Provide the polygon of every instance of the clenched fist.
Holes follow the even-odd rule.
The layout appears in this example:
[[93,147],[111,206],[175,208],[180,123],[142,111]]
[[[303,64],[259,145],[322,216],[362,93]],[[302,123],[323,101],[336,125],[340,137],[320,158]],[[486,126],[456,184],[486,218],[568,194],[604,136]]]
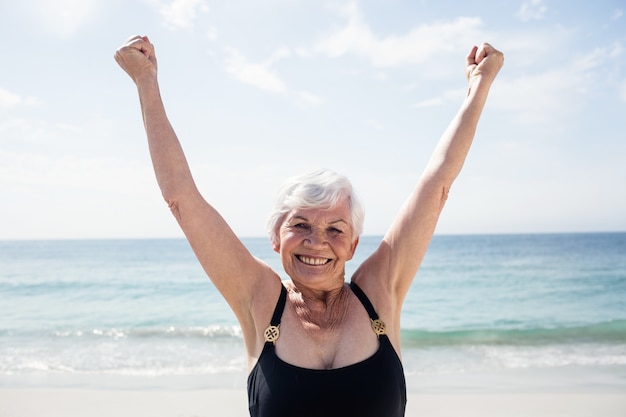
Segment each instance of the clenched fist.
[[132,79],[137,84],[140,80],[147,79],[156,79],[157,71],[157,61],[153,44],[149,40],[147,36],[134,36],[125,41],[121,47],[117,49],[114,55],[115,59],[122,69],[127,72]]
[[481,78],[486,79],[491,82],[496,76],[499,71],[502,67],[504,62],[504,57],[503,53],[497,50],[487,43],[483,43],[480,47],[474,46],[466,57],[466,75],[470,83],[475,79]]

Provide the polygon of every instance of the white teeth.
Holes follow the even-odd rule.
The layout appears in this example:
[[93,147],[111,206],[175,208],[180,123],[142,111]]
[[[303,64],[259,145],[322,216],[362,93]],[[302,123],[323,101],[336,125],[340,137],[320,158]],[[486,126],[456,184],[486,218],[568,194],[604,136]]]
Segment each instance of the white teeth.
[[318,265],[322,265],[326,264],[329,260],[330,259],[322,258],[313,258],[302,256],[298,256],[298,257],[302,262],[306,264],[318,266]]

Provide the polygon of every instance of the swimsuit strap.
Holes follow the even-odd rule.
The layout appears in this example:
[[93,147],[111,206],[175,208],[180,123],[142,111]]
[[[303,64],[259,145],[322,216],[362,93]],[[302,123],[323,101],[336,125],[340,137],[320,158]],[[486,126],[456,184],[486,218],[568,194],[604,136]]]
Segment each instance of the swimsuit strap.
[[373,306],[370,301],[366,295],[358,285],[352,281],[349,284],[351,289],[363,305],[369,315],[370,319],[375,320],[379,318]]
[[[272,317],[270,324],[264,331],[264,338],[265,342],[274,344],[280,335],[280,323],[283,311],[286,304],[287,294],[286,288],[281,283],[281,292]],[[357,284],[353,282],[350,282],[350,288],[360,301],[366,310],[370,318],[372,329],[378,337],[379,336],[386,334],[386,329],[385,324],[379,317],[369,299]]]
[[281,282],[281,292],[272,317],[270,324],[264,331],[264,339],[266,343],[274,344],[279,337],[280,333],[280,323],[283,311],[286,303],[287,295],[287,291],[284,285],[283,286]]
[[385,324],[379,317],[369,299],[366,295],[357,284],[352,281],[349,283],[351,289],[363,305],[367,312],[370,318],[371,322],[372,330],[379,336],[386,334]]
[[281,284],[281,292],[273,314],[270,324],[277,327],[280,323],[283,311],[286,304],[287,294],[287,290],[284,285]]

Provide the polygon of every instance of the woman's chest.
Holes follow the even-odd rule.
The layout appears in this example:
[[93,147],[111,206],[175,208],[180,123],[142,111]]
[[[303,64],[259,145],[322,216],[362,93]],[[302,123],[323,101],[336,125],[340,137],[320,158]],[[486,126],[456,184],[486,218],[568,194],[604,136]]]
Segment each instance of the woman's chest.
[[372,329],[370,319],[364,309],[358,305],[349,306],[339,315],[323,320],[307,314],[302,314],[292,305],[287,305],[283,314],[280,327],[280,336],[276,343],[276,354],[282,360],[288,363],[299,367],[311,369],[335,369],[351,365],[362,361],[370,357],[378,350],[379,344],[378,338]]

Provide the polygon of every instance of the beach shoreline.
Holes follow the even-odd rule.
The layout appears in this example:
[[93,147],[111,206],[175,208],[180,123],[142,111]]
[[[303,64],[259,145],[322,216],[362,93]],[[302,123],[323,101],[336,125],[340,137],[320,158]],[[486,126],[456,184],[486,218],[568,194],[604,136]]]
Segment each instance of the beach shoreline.
[[[134,416],[169,417],[203,417],[207,416],[248,417],[245,373],[214,375],[147,376],[95,375],[69,375],[42,373],[38,375],[5,375],[0,378],[0,417],[129,417]],[[563,367],[547,369],[522,369],[502,371],[457,373],[430,375],[407,375],[407,417],[499,417],[503,416],[512,417],[623,417],[626,409],[626,367]]]
[[[248,416],[246,391],[242,389],[164,390],[129,390],[66,388],[0,388],[0,417],[77,417],[81,416],[100,417],[126,417],[142,415],[154,417],[244,417]],[[503,416],[518,417],[588,417],[600,415],[604,417],[623,417],[626,406],[626,393],[610,392],[596,393],[504,393],[448,394],[444,393],[428,394],[409,392],[406,417],[478,416],[487,417]]]

